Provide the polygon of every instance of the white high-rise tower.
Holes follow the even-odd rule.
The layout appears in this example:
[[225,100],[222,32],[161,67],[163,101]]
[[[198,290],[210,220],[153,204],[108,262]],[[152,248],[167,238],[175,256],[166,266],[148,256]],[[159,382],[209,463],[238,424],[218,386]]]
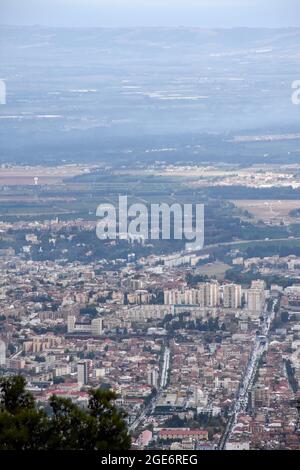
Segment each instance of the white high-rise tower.
[[0,340],[0,367],[5,365],[6,363],[6,343],[5,345],[4,341]]

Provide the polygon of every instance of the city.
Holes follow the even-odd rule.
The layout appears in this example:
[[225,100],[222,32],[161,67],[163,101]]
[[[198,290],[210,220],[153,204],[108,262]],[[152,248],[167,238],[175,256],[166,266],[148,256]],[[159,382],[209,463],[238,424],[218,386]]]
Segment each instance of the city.
[[49,459],[38,453],[35,463],[66,461],[66,465],[122,465],[132,469],[140,464],[204,464],[203,454],[219,460],[238,455],[300,450],[300,109],[299,96],[300,23],[294,0],[247,2],[243,0],[42,0],[0,0],[0,452],[19,451],[46,451]]
[[[128,413],[128,425],[133,438],[132,448],[180,449],[297,449],[299,445],[299,427],[296,403],[300,377],[300,336],[299,318],[300,292],[299,285],[266,284],[265,280],[255,279],[248,285],[230,282],[225,275],[208,277],[201,274],[208,265],[217,272],[218,262],[209,263],[208,255],[176,253],[137,259],[133,253],[116,270],[106,269],[104,260],[86,264],[64,262],[62,271],[60,262],[28,261],[25,249],[20,256],[14,256],[8,248],[1,253],[1,335],[1,369],[3,373],[15,374],[22,371],[38,403],[46,404],[52,394],[70,398],[83,407],[87,405],[89,387],[110,387],[118,393],[117,404]],[[255,266],[258,278],[269,270],[285,279],[287,273],[295,279],[300,275],[300,259],[293,255],[285,257],[243,258],[238,251],[229,248],[232,266],[243,267],[248,273],[251,266]],[[27,247],[40,243],[39,236],[27,233]],[[30,226],[23,225],[22,230],[30,230]]]

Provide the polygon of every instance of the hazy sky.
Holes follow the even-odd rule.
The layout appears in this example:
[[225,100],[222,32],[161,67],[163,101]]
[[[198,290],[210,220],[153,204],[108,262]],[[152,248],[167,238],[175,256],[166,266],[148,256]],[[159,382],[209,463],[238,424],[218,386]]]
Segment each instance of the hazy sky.
[[300,15],[299,0],[0,0],[0,24],[23,24],[27,25],[36,24],[56,26],[174,26],[227,27],[245,26],[254,27],[277,27],[300,26]]

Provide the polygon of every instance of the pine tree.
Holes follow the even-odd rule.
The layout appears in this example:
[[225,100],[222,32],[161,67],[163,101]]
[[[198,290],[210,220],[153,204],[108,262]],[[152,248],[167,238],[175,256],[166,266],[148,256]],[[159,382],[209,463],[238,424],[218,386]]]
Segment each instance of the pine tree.
[[38,410],[33,396],[25,390],[26,382],[22,376],[0,378],[0,450],[125,450],[130,448],[131,440],[126,425],[124,413],[116,408],[114,404],[116,397],[115,393],[110,390],[91,390],[90,395],[88,409],[84,410],[67,398],[61,398],[53,395],[49,402],[51,414],[47,415],[44,410]]

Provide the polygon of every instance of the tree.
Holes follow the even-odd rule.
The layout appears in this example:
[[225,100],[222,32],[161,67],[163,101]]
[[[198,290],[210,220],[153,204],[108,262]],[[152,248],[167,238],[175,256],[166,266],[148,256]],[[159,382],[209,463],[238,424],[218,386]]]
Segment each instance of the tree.
[[287,311],[283,311],[282,313],[281,311],[281,322],[286,323],[289,321],[289,313]]
[[6,411],[14,416],[18,411],[26,409],[34,409],[35,405],[33,395],[25,390],[26,381],[25,381],[24,377],[20,376],[13,376],[6,378],[0,378],[0,389],[2,393],[0,395],[0,411]]
[[72,402],[70,399],[60,398],[52,396],[50,400],[50,405],[53,411],[53,417],[51,421],[52,430],[51,428],[50,448],[61,450],[69,449],[100,450],[117,450],[130,448],[131,440],[126,427],[124,419],[124,413],[116,408],[113,403],[116,398],[115,393],[110,390],[91,390],[87,413]]
[[126,426],[124,413],[116,408],[114,404],[116,397],[115,393],[110,390],[91,390],[87,411],[82,409],[67,398],[60,398],[54,395],[49,399],[50,414],[46,414],[45,410],[37,409],[34,397],[25,390],[26,382],[24,378],[20,376],[0,378],[0,450],[121,450],[130,449],[131,439]]
[[14,377],[2,378],[0,380],[0,450],[36,450],[43,449],[45,444],[44,438],[47,427],[47,419],[46,414],[42,411],[36,410],[33,395],[25,390],[26,380],[21,376],[12,376]]

